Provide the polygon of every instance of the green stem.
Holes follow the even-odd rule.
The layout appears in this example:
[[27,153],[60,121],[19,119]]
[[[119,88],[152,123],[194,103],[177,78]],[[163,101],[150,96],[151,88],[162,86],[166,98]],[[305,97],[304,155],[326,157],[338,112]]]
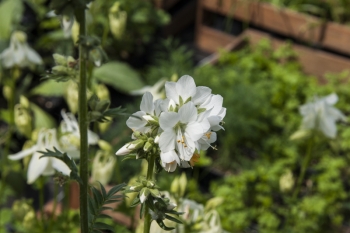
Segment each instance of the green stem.
[[[144,224],[144,233],[150,233],[151,222],[152,222],[151,216],[149,212],[149,208],[146,203],[145,215]],[[151,155],[148,160],[147,181],[148,180],[152,180],[153,178],[154,171],[155,157],[154,155]]]
[[58,185],[56,184],[54,184],[54,191],[53,206],[51,218],[50,223],[50,229],[52,229],[53,224],[55,216],[55,214],[57,206],[57,199],[58,189]]
[[297,181],[297,185],[295,190],[293,194],[293,199],[294,201],[297,197],[299,193],[305,177],[305,173],[308,167],[311,160],[313,147],[314,141],[314,136],[311,136],[308,143],[307,153],[304,159],[304,162],[301,168],[301,172],[299,176]]
[[40,215],[41,219],[42,227],[43,232],[45,232],[45,228],[44,211],[44,191],[45,181],[43,176],[41,176],[39,180],[40,184],[39,199],[40,211]]
[[5,189],[6,183],[5,179],[7,175],[8,169],[6,169],[8,165],[7,164],[7,157],[9,154],[11,141],[15,123],[14,120],[14,116],[15,96],[15,79],[15,69],[17,68],[13,68],[11,71],[10,79],[8,81],[8,86],[9,86],[11,90],[11,94],[8,101],[9,122],[7,135],[6,138],[6,143],[5,147],[4,152],[1,156],[1,181],[0,196],[0,200],[2,200],[3,193]]
[[[87,59],[85,50],[84,46],[80,44],[79,47],[80,76],[79,79],[79,110],[78,114],[79,118],[80,140],[80,177],[82,181],[82,184],[80,184],[80,213],[81,229],[81,233],[88,233],[89,229],[88,228],[88,144],[87,131],[88,127],[87,110],[87,82],[86,67]],[[79,36],[86,36],[86,23],[85,10],[84,8],[76,9],[75,14],[80,26],[79,29]]]

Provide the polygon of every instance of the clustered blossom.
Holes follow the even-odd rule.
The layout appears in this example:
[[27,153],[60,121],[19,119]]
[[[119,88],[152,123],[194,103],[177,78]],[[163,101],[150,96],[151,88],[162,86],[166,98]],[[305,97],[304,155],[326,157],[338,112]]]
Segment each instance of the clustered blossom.
[[198,159],[200,150],[207,150],[217,140],[216,131],[223,129],[222,123],[226,113],[226,108],[222,107],[223,101],[223,96],[212,94],[210,88],[202,86],[196,86],[193,78],[187,75],[180,78],[177,82],[165,82],[166,99],[158,99],[154,101],[151,93],[147,92],[144,94],[140,106],[141,110],[132,115],[127,121],[127,126],[134,131],[133,138],[138,140],[128,143],[115,154],[120,155],[125,155],[131,153],[141,154],[145,152],[144,138],[134,136],[140,134],[144,137],[152,138],[156,147],[161,159],[161,163],[165,170],[171,172],[175,170],[178,165],[182,167],[188,167],[193,166],[194,162]]
[[346,116],[339,110],[332,106],[338,101],[338,96],[334,93],[327,96],[320,98],[315,97],[314,101],[301,106],[299,109],[300,113],[303,117],[302,125],[302,129],[313,129],[321,131],[326,137],[331,138],[335,138],[337,130],[336,125],[336,121],[340,120],[345,121],[347,120]]

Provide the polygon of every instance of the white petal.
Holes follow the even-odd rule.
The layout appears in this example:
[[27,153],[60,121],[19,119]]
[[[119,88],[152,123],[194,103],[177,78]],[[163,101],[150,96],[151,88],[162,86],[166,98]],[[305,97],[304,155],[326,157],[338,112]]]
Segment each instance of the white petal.
[[193,98],[192,100],[196,106],[197,105],[204,103],[210,96],[211,94],[211,89],[207,87],[203,86],[198,86],[200,87],[196,87],[196,93]]
[[333,93],[329,95],[325,97],[324,96],[324,100],[325,100],[327,104],[332,105],[333,105],[338,101],[338,97],[337,94]]
[[165,131],[160,135],[159,142],[159,146],[162,152],[167,152],[175,149],[175,140],[176,136],[175,132],[171,129],[167,131]]
[[164,169],[165,170],[168,172],[174,172],[176,170],[177,164],[178,163],[173,162],[171,163],[166,163],[164,167],[163,165]]
[[219,113],[218,116],[221,117],[222,120],[226,115],[226,108],[222,108]]
[[180,118],[179,114],[174,112],[164,112],[162,113],[161,114],[159,120],[160,127],[164,130],[170,129],[172,128],[179,122]]
[[166,163],[170,163],[175,161],[178,160],[178,156],[174,150],[171,150],[167,152],[161,152],[160,156],[162,161],[162,162]]
[[53,158],[52,156],[51,160],[53,168],[60,172],[61,172],[65,175],[68,176],[70,175],[71,169],[62,161],[56,158]]
[[193,141],[196,141],[201,138],[204,132],[205,132],[202,127],[200,123],[196,122],[192,122],[188,124],[185,130],[185,131],[190,137]]
[[15,154],[9,155],[9,159],[12,160],[18,160],[23,158],[27,156],[32,154],[37,151],[38,147],[39,146],[36,145],[32,146],[32,147],[25,150],[23,150]]
[[129,117],[126,123],[129,128],[133,130],[137,130],[142,127],[143,127],[148,123],[141,117],[147,114],[146,113],[142,111],[139,111],[135,113],[134,112],[133,116]]
[[96,145],[99,139],[99,136],[97,134],[90,130],[88,130],[88,144],[91,145]]
[[176,83],[174,82],[166,82],[165,85],[166,97],[169,99],[175,101],[178,105],[179,103],[179,95],[176,90]]
[[28,184],[32,184],[45,170],[49,162],[49,158],[47,157],[39,158],[43,155],[39,153],[34,153],[31,160],[30,161],[28,168],[27,178],[27,182]]
[[195,121],[197,118],[197,110],[193,103],[194,102],[189,102],[185,104],[179,109],[180,122],[181,121],[183,123],[187,123],[193,121]]
[[335,138],[337,129],[334,121],[330,119],[326,119],[325,117],[320,117],[319,121],[320,129],[325,135],[326,136],[330,138]]
[[182,97],[183,101],[186,101],[189,97],[193,97],[196,93],[196,86],[194,80],[191,76],[188,75],[184,75],[177,81],[176,86],[176,90],[179,96],[180,95]]
[[141,111],[145,112],[151,115],[153,115],[154,110],[153,97],[151,93],[149,92],[147,92],[143,95],[142,100],[140,106]]
[[30,63],[38,64],[42,64],[42,60],[39,54],[27,45],[25,47],[27,59],[31,62]]
[[218,115],[220,112],[222,108],[223,101],[223,97],[220,95],[214,95],[211,100],[211,104],[213,107],[210,114],[213,115]]

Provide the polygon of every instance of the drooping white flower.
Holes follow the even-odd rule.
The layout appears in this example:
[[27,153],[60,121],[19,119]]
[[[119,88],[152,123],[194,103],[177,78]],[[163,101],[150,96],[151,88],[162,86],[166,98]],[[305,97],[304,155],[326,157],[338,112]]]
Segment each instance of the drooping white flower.
[[313,129],[321,131],[325,136],[331,138],[335,138],[337,130],[336,125],[336,121],[340,120],[345,121],[347,120],[346,116],[339,110],[332,106],[338,101],[338,96],[334,93],[322,98],[316,98],[311,102],[301,106],[299,109],[300,114],[303,116],[302,129]]
[[[59,140],[62,150],[68,153],[71,157],[75,159],[79,158],[80,154],[80,132],[78,123],[75,117],[72,113],[66,113],[65,111],[61,111],[61,114],[63,118],[63,120],[61,123],[61,131],[62,135]],[[91,145],[95,145],[98,143],[99,137],[98,135],[90,130],[88,130],[88,144]]]
[[18,160],[23,158],[32,154],[32,158],[31,159],[28,167],[27,178],[27,183],[31,184],[41,175],[47,176],[49,175],[53,175],[56,171],[61,172],[65,175],[69,175],[71,170],[69,168],[64,162],[56,158],[52,157],[47,157],[39,158],[43,155],[39,151],[53,150],[54,147],[60,150],[57,140],[56,133],[56,129],[52,129],[48,130],[40,130],[37,141],[35,145],[25,150],[19,152],[15,154],[9,155],[9,159],[14,160]]
[[27,36],[24,32],[18,31],[16,31],[11,34],[10,44],[9,48],[5,49],[0,55],[0,59],[2,63],[5,68],[10,68],[15,66],[24,67],[28,67],[32,65],[37,65],[42,64],[42,60],[39,54],[30,47],[27,43]]
[[189,161],[192,157],[195,150],[195,142],[201,138],[204,133],[210,128],[208,121],[197,122],[197,110],[192,102],[188,102],[181,107],[178,112],[163,112],[160,116],[159,122],[161,127],[164,131],[160,136],[159,141],[159,145],[161,152],[161,158],[163,162],[170,163],[167,161],[173,160],[169,162],[177,161],[175,154],[177,154],[181,160]]

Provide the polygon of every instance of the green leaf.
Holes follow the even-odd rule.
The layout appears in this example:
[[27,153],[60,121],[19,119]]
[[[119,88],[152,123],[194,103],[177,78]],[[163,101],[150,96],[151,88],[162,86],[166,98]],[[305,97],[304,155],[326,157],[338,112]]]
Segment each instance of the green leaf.
[[114,228],[111,226],[105,223],[101,222],[97,222],[94,224],[94,228],[97,229],[109,230],[113,232],[114,232]]
[[98,205],[102,205],[104,200],[103,196],[102,195],[99,190],[98,190],[94,187],[92,187],[92,191],[93,193],[94,199]]
[[109,199],[113,198],[114,194],[118,192],[123,189],[126,185],[127,184],[123,183],[118,185],[117,185],[111,188],[108,193],[107,195],[108,199]]
[[53,151],[49,150],[45,151],[38,151],[44,155],[39,158],[46,157],[54,157],[61,160],[71,169],[70,178],[77,181],[78,183],[82,184],[82,181],[78,173],[78,169],[74,161],[65,153],[60,152],[57,148],[54,147],[53,149],[54,149]]
[[1,109],[0,112],[0,119],[4,121],[9,124],[10,124],[10,120],[11,122],[10,117],[11,119],[10,115],[10,111],[9,110]]
[[1,3],[0,4],[0,39],[8,39],[10,36],[11,32],[15,27],[11,24],[15,23],[19,23],[22,17],[22,13],[23,9],[22,1],[18,0],[8,0]]
[[36,129],[45,128],[54,128],[56,125],[56,123],[53,117],[51,116],[39,107],[33,103],[30,103],[30,107],[34,114],[35,118],[34,124]]
[[68,84],[67,82],[57,82],[53,80],[48,80],[43,82],[31,90],[31,94],[35,95],[50,96],[63,96],[67,88]]
[[169,231],[174,229],[176,228],[171,227],[167,227],[162,220],[156,220],[159,226],[163,229],[167,231]]
[[95,68],[93,72],[93,77],[102,82],[112,86],[114,88],[122,92],[129,92],[133,90],[141,89],[144,85],[141,79],[139,74],[128,65],[124,63],[115,61],[111,62],[105,64],[98,68]]
[[171,221],[181,224],[183,224],[182,221],[176,218],[169,215],[165,214],[165,218],[166,218]]

